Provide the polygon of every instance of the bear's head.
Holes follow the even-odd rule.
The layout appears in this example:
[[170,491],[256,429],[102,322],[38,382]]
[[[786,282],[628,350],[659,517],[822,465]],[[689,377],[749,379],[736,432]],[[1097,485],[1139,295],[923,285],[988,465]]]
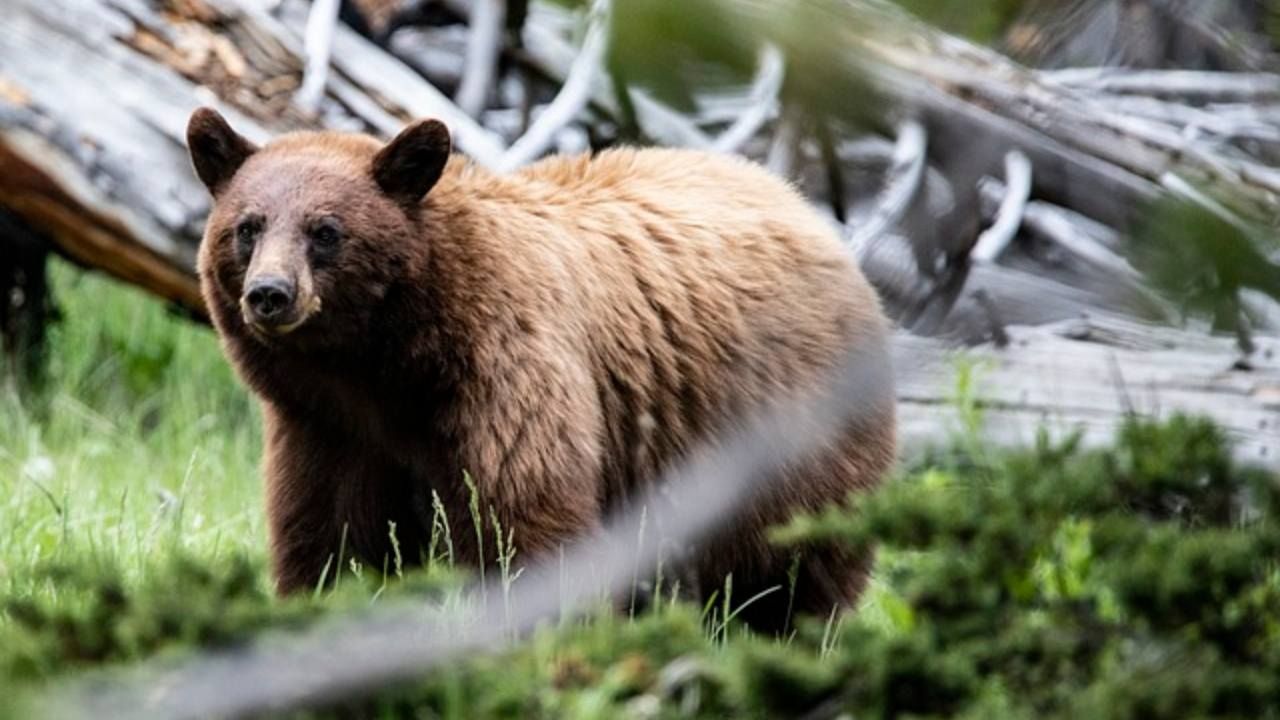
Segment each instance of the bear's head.
[[310,343],[349,342],[367,329],[378,304],[414,257],[420,257],[422,201],[441,176],[450,153],[450,136],[443,122],[427,119],[409,126],[386,145],[364,135],[317,132],[288,133],[260,148],[234,131],[218,112],[203,107],[192,114],[187,129],[189,151],[196,173],[215,199],[200,250],[199,265],[207,302],[223,330],[237,332],[264,344],[306,340]]

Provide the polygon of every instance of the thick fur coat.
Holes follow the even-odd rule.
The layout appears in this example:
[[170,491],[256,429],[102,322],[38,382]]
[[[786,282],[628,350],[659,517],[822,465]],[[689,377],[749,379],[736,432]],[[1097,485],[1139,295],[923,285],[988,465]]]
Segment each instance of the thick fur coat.
[[[265,483],[273,570],[282,593],[314,585],[340,546],[378,568],[391,551],[390,522],[409,559],[429,540],[434,492],[445,510],[459,561],[493,563],[491,542],[480,558],[469,514],[465,472],[526,561],[554,554],[560,545],[599,528],[603,519],[698,443],[712,439],[768,400],[814,386],[855,346],[883,358],[887,330],[876,296],[831,229],[789,185],[743,159],[678,150],[611,150],[592,157],[550,158],[509,175],[496,175],[449,154],[448,134],[441,123],[423,120],[386,145],[362,135],[291,133],[258,149],[232,131],[217,113],[200,109],[191,119],[189,138],[194,166],[216,198],[198,260],[203,293],[228,357],[262,403],[265,428]],[[793,553],[766,543],[764,529],[799,509],[820,507],[879,482],[896,451],[892,391],[885,387],[830,451],[784,474],[690,558],[686,570],[705,587],[716,587],[732,571],[735,598],[787,581]],[[818,545],[802,557],[794,593],[773,593],[798,611],[824,612],[857,596],[867,560]],[[785,609],[762,601],[751,614],[759,626],[774,625]]]

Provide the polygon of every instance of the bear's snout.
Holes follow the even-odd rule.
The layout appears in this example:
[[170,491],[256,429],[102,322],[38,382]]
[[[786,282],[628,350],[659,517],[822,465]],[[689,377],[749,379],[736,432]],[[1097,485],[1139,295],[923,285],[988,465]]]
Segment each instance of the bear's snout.
[[278,330],[295,321],[297,314],[295,307],[297,294],[295,283],[287,278],[276,276],[266,276],[253,279],[246,285],[242,303],[248,323],[264,329]]
[[293,305],[295,297],[295,291],[294,284],[289,280],[278,277],[259,278],[252,282],[246,290],[246,300],[254,313],[259,319],[268,320],[276,317]]

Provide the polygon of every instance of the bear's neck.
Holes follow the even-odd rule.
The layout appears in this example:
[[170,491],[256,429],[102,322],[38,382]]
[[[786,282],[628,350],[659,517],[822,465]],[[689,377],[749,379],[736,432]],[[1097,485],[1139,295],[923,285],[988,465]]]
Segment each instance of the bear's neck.
[[443,382],[459,379],[474,362],[479,348],[510,308],[512,278],[506,267],[523,254],[518,219],[513,222],[513,214],[518,212],[503,195],[504,179],[454,156],[441,179],[425,200],[417,231],[418,237],[406,261],[406,273],[388,298],[386,314],[402,319],[390,325],[407,331],[403,337],[385,338],[397,347],[392,351]]

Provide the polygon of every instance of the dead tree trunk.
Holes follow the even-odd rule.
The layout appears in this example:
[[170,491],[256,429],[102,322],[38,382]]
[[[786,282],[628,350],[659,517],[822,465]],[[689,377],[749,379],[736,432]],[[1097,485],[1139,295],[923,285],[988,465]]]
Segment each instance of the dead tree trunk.
[[[530,5],[518,46],[505,46],[496,71],[477,45],[474,65],[494,75],[514,66],[527,82],[519,96],[471,87],[466,114],[431,83],[432,73],[450,75],[451,86],[468,70],[459,58],[395,37],[376,45],[341,24],[332,32],[331,59],[318,97],[295,101],[306,67],[303,37],[309,4],[287,0],[272,14],[255,0],[9,0],[0,29],[0,206],[34,233],[0,233],[0,276],[10,299],[22,296],[21,311],[4,304],[7,348],[39,343],[30,323],[40,319],[38,250],[20,249],[15,237],[46,237],[59,254],[134,284],[199,316],[204,313],[193,266],[209,199],[189,168],[183,138],[187,116],[199,105],[215,105],[254,141],[297,128],[328,127],[390,135],[414,117],[436,116],[450,124],[458,148],[484,167],[502,168],[546,152],[566,128],[583,129],[605,117],[653,141],[752,155],[788,167],[819,204],[844,219],[869,274],[914,332],[971,343],[994,337],[1006,347],[981,351],[997,363],[1002,380],[988,391],[996,427],[1030,428],[1061,402],[1069,423],[1103,429],[1124,415],[1106,357],[1117,356],[1131,388],[1149,381],[1164,389],[1157,395],[1217,417],[1241,437],[1249,458],[1277,462],[1260,449],[1274,446],[1280,369],[1256,352],[1244,363],[1229,341],[1197,331],[1159,330],[1161,341],[1116,349],[1054,331],[1026,329],[1102,311],[1157,319],[1171,315],[1128,264],[1125,237],[1150,199],[1205,186],[1215,191],[1216,211],[1275,225],[1280,217],[1280,177],[1269,158],[1280,157],[1280,79],[1273,75],[1179,72],[1033,71],[993,52],[931,29],[874,0],[851,2],[877,29],[872,35],[850,26],[849,41],[894,109],[896,143],[877,137],[801,138],[778,96],[787,64],[784,49],[762,48],[759,77],[740,92],[699,97],[694,111],[679,112],[638,91],[620,92],[599,67],[601,27],[547,4]],[[947,387],[906,383],[902,396],[907,437],[936,436]],[[1055,357],[1080,357],[1079,373],[1063,368],[1064,395],[1036,388],[1038,347]],[[947,375],[948,344],[905,336],[916,357],[934,359],[939,381]],[[450,18],[470,18],[464,0],[445,0]],[[530,104],[550,101],[556,98],[528,123]],[[586,37],[594,52],[582,53],[571,37]],[[1252,298],[1275,316],[1274,301]],[[417,54],[413,67],[395,54]],[[1277,351],[1265,336],[1258,346]]]

